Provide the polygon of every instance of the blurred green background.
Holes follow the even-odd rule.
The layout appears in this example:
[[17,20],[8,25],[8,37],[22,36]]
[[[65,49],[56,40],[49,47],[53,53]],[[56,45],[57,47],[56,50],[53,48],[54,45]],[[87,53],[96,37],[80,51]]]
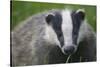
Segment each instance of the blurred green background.
[[12,30],[22,21],[26,19],[30,16],[40,12],[43,12],[45,10],[56,9],[54,8],[59,9],[65,9],[66,8],[75,10],[80,9],[85,9],[86,15],[86,19],[87,17],[88,21],[94,29],[96,32],[96,6],[90,5],[92,6],[88,5],[79,5],[65,4],[52,3],[48,3],[36,2],[20,1],[11,1],[11,30]]

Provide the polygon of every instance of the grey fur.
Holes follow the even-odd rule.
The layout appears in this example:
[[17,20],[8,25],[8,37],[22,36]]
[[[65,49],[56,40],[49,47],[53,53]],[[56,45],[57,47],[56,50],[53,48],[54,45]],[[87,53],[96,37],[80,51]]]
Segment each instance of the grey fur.
[[[11,32],[11,41],[12,39],[11,45],[12,49],[11,53],[12,57],[12,63],[10,63],[14,66],[33,65],[46,64],[65,63],[68,56],[64,55],[61,50],[57,45],[47,42],[43,37],[45,34],[45,29],[46,23],[45,18],[48,13],[50,13],[61,12],[58,10],[52,10],[50,11],[39,14],[34,15],[29,18],[23,22],[18,26]],[[85,37],[83,36],[87,36],[85,38],[81,38],[81,37],[80,38],[83,42],[83,40],[87,40],[88,45],[83,45],[87,47],[88,48],[84,48],[84,51],[88,53],[84,53],[85,57],[92,58],[96,57],[95,55],[96,51],[95,53],[96,48],[94,44],[97,44],[93,41],[95,41],[95,36],[93,35],[95,35],[93,31],[92,32],[90,25],[89,27],[87,23],[86,24],[86,25],[84,24],[83,25],[82,31],[86,32],[88,34],[81,34],[79,35]],[[69,62],[75,62],[70,60]],[[84,27],[84,25],[86,29],[83,29]],[[78,52],[80,51],[76,51],[76,53]],[[94,59],[91,60],[94,61]],[[80,45],[79,48],[81,47]],[[77,54],[75,57],[76,58]],[[88,50],[85,50],[86,49]]]
[[29,65],[38,64],[58,63],[62,63],[66,61],[66,57],[60,50],[57,45],[53,45],[45,41],[43,37],[45,34],[44,32],[46,23],[45,20],[46,14],[50,13],[54,11],[55,13],[55,10],[51,11],[46,13],[45,11],[44,13],[35,15],[31,17],[23,22],[12,31],[11,33],[12,37],[11,35],[12,43],[11,42],[12,50],[12,65],[15,66]]

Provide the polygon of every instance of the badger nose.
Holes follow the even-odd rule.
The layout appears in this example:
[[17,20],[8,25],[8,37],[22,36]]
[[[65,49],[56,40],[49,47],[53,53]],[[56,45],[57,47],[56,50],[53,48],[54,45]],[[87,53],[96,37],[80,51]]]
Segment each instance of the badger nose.
[[65,48],[64,49],[65,54],[72,54],[74,52],[75,48],[74,46],[68,46]]

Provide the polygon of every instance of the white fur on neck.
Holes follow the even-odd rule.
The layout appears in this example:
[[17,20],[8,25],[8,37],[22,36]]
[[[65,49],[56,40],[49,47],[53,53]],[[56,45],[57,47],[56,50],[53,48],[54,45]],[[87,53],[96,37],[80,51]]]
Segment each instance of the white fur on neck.
[[88,37],[92,34],[96,35],[94,34],[95,33],[90,31],[93,31],[91,26],[88,24],[86,20],[84,20],[81,25],[80,27],[79,34],[77,42],[78,45],[80,41],[81,42],[84,38]]

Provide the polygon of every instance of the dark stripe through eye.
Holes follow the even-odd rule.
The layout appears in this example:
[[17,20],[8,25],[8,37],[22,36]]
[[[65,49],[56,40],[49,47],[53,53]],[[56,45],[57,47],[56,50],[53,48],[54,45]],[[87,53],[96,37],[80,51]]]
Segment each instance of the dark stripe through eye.
[[60,41],[61,47],[64,45],[64,39],[63,34],[61,30],[58,31],[60,32],[55,31],[57,35],[58,40]]
[[62,30],[62,15],[61,17],[60,13],[56,13],[54,19],[52,21],[52,26],[54,30],[57,35],[57,37],[61,45],[61,48],[64,44],[64,38]]
[[[50,25],[51,25],[55,32],[62,48],[63,44],[64,46],[64,38],[62,30],[62,14],[61,16],[60,12],[55,12],[54,14],[56,15],[53,15],[49,14],[46,18],[46,22]],[[66,19],[67,19],[67,18],[66,17]]]
[[[80,12],[76,13],[76,11],[72,12],[71,17],[72,17],[72,22],[73,22],[72,39],[73,39],[73,44],[75,44],[76,45],[77,44],[77,39],[79,34],[79,31],[83,19],[84,20],[84,16],[83,16],[84,14],[82,12],[81,13]],[[82,14],[81,14],[82,13]]]

